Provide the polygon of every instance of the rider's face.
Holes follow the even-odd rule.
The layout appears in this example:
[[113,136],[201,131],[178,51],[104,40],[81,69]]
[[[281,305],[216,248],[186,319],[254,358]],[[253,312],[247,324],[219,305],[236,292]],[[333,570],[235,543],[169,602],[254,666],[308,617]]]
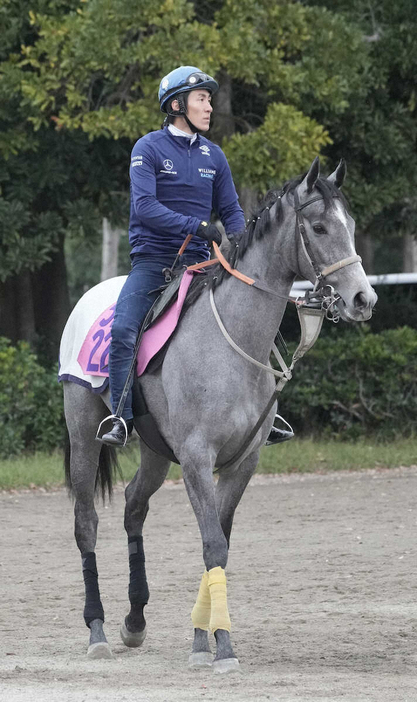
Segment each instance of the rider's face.
[[[196,89],[190,92],[188,96],[187,109],[187,116],[193,125],[197,128],[198,132],[204,132],[208,130],[210,126],[210,121],[211,113],[213,109],[211,103],[211,95],[209,91]],[[183,130],[192,133],[183,117],[178,117],[175,121],[176,126]],[[177,109],[175,105],[176,101],[174,100],[172,105],[174,109]]]

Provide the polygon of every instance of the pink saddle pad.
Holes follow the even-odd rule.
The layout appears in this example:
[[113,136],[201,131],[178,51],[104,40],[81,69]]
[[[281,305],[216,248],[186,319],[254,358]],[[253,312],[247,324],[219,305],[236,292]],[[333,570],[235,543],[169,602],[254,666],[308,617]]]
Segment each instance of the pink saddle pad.
[[[108,359],[111,336],[111,327],[113,323],[116,304],[115,302],[99,316],[89,330],[81,347],[77,359],[84,375],[108,376]],[[173,303],[161,316],[143,336],[137,359],[137,372],[139,376],[144,373],[150,361],[168,340],[176,328],[186,295],[193,276],[193,272],[185,271],[179,289],[177,298]]]

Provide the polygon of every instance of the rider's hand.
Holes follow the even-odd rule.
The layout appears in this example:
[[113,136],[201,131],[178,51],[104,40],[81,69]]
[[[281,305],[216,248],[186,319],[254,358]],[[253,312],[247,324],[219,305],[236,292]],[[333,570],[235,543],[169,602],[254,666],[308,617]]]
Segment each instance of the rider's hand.
[[222,239],[222,235],[218,228],[214,224],[205,222],[204,221],[200,223],[196,232],[196,235],[203,239],[207,240],[210,245],[214,242],[220,246]]

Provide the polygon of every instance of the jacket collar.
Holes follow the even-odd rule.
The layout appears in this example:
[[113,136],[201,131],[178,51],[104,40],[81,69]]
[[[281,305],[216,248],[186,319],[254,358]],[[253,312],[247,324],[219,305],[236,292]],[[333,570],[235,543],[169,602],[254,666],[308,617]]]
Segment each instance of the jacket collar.
[[200,139],[200,135],[197,133],[191,136],[171,124],[163,128],[169,136],[174,137],[176,142],[187,147],[195,143],[199,143]]

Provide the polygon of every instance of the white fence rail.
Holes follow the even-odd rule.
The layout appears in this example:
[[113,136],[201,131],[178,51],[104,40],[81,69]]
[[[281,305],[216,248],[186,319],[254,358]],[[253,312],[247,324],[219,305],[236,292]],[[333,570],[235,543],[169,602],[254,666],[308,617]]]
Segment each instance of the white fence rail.
[[[387,285],[410,284],[417,284],[417,273],[396,273],[392,274],[370,275],[369,274],[368,279],[371,285]],[[313,288],[311,281],[302,280],[304,281],[295,281],[291,290],[291,296],[297,296],[302,291]]]

